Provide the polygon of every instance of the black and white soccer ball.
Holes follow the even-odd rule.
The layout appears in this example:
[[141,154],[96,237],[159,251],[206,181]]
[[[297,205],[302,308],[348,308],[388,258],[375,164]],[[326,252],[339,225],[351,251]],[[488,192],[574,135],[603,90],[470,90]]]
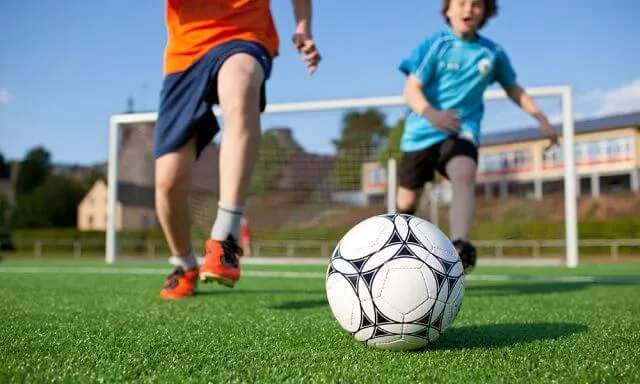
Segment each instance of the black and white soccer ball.
[[368,218],[357,224],[345,234],[334,250],[326,275],[326,291],[331,311],[342,328],[358,340],[374,348],[397,350],[411,350],[421,348],[438,339],[451,325],[457,316],[463,300],[465,283],[462,263],[452,242],[438,227],[425,220],[411,215],[397,214],[387,214]]

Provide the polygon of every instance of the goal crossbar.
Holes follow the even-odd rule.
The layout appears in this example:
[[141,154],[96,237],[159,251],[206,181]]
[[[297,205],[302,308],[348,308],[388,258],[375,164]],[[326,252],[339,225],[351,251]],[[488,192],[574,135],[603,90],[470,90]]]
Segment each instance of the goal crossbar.
[[[577,183],[574,144],[573,99],[571,86],[565,85],[527,88],[527,93],[533,97],[560,97],[562,106],[562,143],[564,163],[564,182],[565,188],[564,195],[565,215],[566,263],[568,267],[576,267],[578,263],[577,199]],[[117,255],[116,216],[118,168],[118,155],[121,140],[120,125],[134,123],[154,122],[157,117],[157,112],[114,114],[110,119],[108,159],[106,254],[106,262],[110,264],[115,262]],[[264,114],[320,111],[344,109],[406,106],[405,98],[401,96],[357,98],[281,103],[271,104],[266,107]],[[485,91],[484,100],[506,100],[506,93],[501,89],[494,89]],[[388,184],[388,201],[395,195],[395,180],[391,180]],[[220,109],[214,106],[213,110],[216,116],[220,116]],[[388,203],[388,210],[392,210],[392,204]]]

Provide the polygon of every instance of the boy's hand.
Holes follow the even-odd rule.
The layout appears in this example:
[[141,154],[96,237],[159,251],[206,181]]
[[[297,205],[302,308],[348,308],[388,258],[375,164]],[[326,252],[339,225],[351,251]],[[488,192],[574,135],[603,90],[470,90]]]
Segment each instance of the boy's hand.
[[319,63],[321,59],[321,57],[313,41],[308,34],[304,33],[297,33],[293,36],[292,40],[298,52],[303,54],[303,60],[308,68],[309,70],[309,75],[312,75],[317,69]]
[[543,133],[550,141],[550,143],[547,149],[559,145],[558,136],[553,129],[553,128],[546,120],[541,123],[540,128],[540,129]]
[[455,110],[440,111],[430,107],[428,107],[424,113],[424,117],[436,128],[447,134],[457,134],[460,130],[460,126],[461,122]]

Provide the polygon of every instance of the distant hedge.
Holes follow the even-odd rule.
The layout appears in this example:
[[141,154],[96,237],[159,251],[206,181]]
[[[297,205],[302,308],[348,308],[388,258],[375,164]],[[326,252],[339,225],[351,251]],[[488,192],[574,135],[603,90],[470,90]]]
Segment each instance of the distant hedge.
[[[473,227],[471,238],[481,240],[540,240],[565,239],[565,222],[517,221],[503,221],[494,223],[482,223]],[[596,221],[583,221],[579,223],[578,230],[580,238],[587,239],[635,239],[640,238],[640,220],[624,219],[626,220]],[[254,238],[262,240],[316,239],[339,240],[349,228],[282,228],[280,229],[254,231]],[[443,225],[442,230],[448,234],[448,228]]]
[[[513,240],[552,239],[563,239],[565,235],[565,226],[562,222],[524,221],[504,221],[492,223],[481,223],[472,228],[472,238],[486,240],[508,239]],[[625,219],[623,220],[591,221],[581,221],[578,226],[579,236],[585,239],[604,239],[625,238],[629,239],[640,238],[640,220]],[[275,229],[260,229],[251,231],[255,240],[339,240],[349,228],[335,228],[287,227]],[[57,239],[104,240],[105,232],[101,231],[80,231],[74,228],[51,228],[49,229],[27,229],[7,231],[0,231],[0,236],[4,235],[16,240]],[[122,231],[117,234],[120,240],[164,240],[163,233],[159,230],[151,231]],[[205,233],[194,233],[194,238],[204,237]],[[448,231],[445,225],[442,231]]]
[[[37,240],[47,240],[42,246],[46,251],[58,249],[68,252],[70,240],[81,240],[83,252],[104,252],[105,233],[101,231],[82,231],[72,228],[43,229],[0,231],[0,241],[4,250],[33,252],[33,243]],[[522,221],[503,221],[492,223],[482,223],[475,226],[472,231],[472,239],[483,240],[562,240],[565,236],[565,227],[563,222]],[[640,239],[640,220],[623,219],[625,220],[591,221],[583,221],[579,223],[578,230],[581,239]],[[252,231],[254,241],[323,240],[337,242],[349,228],[293,228],[261,229]],[[148,241],[152,241],[158,253],[167,252],[163,234],[159,229],[152,231],[123,231],[118,233],[121,250],[143,255],[147,251]],[[194,233],[193,238],[205,240],[206,233]],[[590,253],[596,253],[605,249],[599,250],[593,249]],[[444,232],[448,234],[448,228],[443,227]],[[55,242],[61,242],[58,247]]]

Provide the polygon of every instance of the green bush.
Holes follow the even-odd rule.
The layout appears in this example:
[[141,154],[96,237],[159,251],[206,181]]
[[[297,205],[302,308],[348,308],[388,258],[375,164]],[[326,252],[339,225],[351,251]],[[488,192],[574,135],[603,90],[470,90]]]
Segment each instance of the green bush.
[[[38,240],[47,240],[42,245],[43,254],[50,253],[69,254],[73,253],[73,239],[82,241],[82,254],[99,254],[105,252],[105,233],[101,231],[80,231],[74,228],[51,228],[49,229],[34,229],[14,230],[0,234],[3,250],[32,253],[34,249],[34,242]],[[522,221],[504,221],[496,223],[485,222],[473,227],[471,238],[479,240],[562,240],[565,236],[565,227],[563,222]],[[325,228],[289,227],[273,229],[257,229],[253,231],[253,241],[280,241],[284,242],[294,240],[328,241],[336,244],[349,228]],[[596,221],[592,220],[580,222],[578,226],[580,239],[640,239],[640,221],[628,219],[620,220]],[[154,242],[156,254],[161,255],[168,252],[163,234],[159,229],[151,231],[123,231],[118,234],[119,246],[122,253],[134,255],[144,255],[148,254],[147,241]],[[605,254],[609,252],[609,247],[594,248],[583,248],[582,254]],[[203,241],[209,234],[202,231],[194,231],[193,238],[198,242]],[[531,249],[505,249],[505,254],[528,253]],[[634,253],[630,248],[620,248],[620,254]],[[562,249],[547,249],[542,251],[563,253]],[[301,256],[315,252],[310,249],[305,251],[300,250]],[[281,255],[283,250],[271,250]],[[442,227],[443,231],[448,234],[448,228]],[[271,252],[265,249],[265,255]]]

